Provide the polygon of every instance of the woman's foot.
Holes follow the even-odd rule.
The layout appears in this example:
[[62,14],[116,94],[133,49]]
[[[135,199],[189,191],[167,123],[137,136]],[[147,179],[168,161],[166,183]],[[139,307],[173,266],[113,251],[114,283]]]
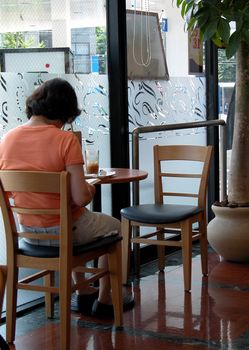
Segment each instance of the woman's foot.
[[99,293],[98,289],[94,289],[94,291],[87,291],[87,293],[85,294],[79,294],[73,293],[71,297],[71,311],[76,312],[78,312],[84,314],[91,315],[92,311],[92,308],[94,303],[98,298]]
[[[96,299],[93,304],[92,308],[92,312],[91,314],[96,317],[103,318],[113,318],[114,316],[114,309],[112,304],[106,304],[101,302],[97,299]],[[133,296],[130,294],[128,294],[123,297],[123,311],[127,311],[133,308],[135,304],[135,302]]]

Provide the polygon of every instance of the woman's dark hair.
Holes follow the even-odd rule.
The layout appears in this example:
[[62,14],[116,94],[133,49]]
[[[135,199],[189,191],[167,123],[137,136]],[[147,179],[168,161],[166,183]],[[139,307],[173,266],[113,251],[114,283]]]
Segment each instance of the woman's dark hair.
[[41,115],[46,117],[51,120],[60,120],[64,124],[73,122],[76,118],[81,112],[78,107],[78,103],[76,94],[73,88],[70,83],[65,80],[59,78],[55,78],[47,81],[37,88],[30,97],[27,98],[26,103],[26,113],[29,120],[32,115]]

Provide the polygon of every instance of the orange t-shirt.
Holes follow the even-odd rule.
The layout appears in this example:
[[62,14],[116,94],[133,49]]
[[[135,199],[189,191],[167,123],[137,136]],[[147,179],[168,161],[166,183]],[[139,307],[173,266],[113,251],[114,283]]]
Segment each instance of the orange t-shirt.
[[[6,133],[0,143],[0,169],[5,170],[27,170],[55,172],[65,171],[65,167],[69,165],[84,164],[81,147],[77,138],[72,132],[62,130],[53,125],[48,125],[30,126],[22,125]],[[17,206],[32,208],[43,208],[47,207],[54,208],[59,208],[59,195],[34,193],[30,194],[22,192],[14,192],[12,196]],[[20,223],[27,226],[36,227],[47,227],[59,225],[59,217],[55,216],[41,215],[29,215],[25,214],[18,217]],[[84,209],[77,206],[72,206],[72,212],[74,220],[78,219]]]

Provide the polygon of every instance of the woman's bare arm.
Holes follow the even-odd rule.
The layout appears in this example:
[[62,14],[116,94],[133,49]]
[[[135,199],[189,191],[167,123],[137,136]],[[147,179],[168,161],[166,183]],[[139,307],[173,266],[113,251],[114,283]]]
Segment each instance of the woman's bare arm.
[[72,199],[75,204],[79,206],[85,206],[91,202],[94,196],[95,192],[95,186],[90,184],[86,182],[84,172],[83,166],[81,164],[79,165],[72,165],[66,166],[66,170],[71,174],[71,193]]

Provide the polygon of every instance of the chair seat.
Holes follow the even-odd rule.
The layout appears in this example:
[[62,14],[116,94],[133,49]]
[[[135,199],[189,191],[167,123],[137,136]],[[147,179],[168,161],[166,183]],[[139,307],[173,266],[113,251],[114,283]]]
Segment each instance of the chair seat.
[[142,223],[153,224],[166,224],[172,223],[186,219],[203,211],[203,209],[196,206],[184,205],[159,204],[141,204],[143,205],[138,205],[125,208],[121,209],[121,215],[127,219],[135,221]]
[[[47,258],[49,257],[54,258],[59,257],[59,247],[44,246],[40,245],[35,245],[28,243],[22,238],[19,242],[18,254],[35,257],[41,257]],[[123,238],[118,235],[113,235],[107,237],[101,238],[94,241],[86,244],[73,247],[73,255],[75,256],[92,251],[97,249],[106,247],[121,240]]]

